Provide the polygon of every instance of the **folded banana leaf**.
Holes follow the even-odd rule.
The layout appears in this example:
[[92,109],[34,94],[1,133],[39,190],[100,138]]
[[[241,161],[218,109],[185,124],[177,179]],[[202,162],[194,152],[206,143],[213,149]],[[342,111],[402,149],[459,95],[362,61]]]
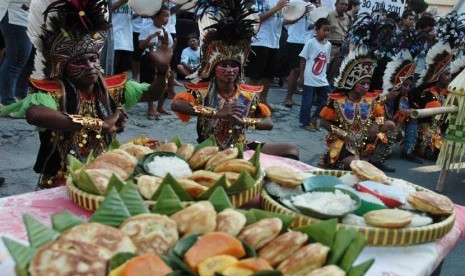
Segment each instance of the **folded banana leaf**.
[[212,134],[210,137],[199,144],[195,147],[195,151],[197,151],[202,148],[210,146],[217,146],[217,143],[215,138]]
[[121,197],[116,190],[117,189],[112,189],[106,197],[102,203],[92,216],[88,222],[96,222],[115,227],[119,227],[126,219],[130,217],[130,214]]
[[238,178],[231,186],[226,188],[226,191],[228,195],[238,194],[238,193],[251,189],[255,186],[256,181],[248,172],[244,171],[242,171]]
[[109,151],[116,149],[119,149],[120,148],[120,144],[118,140],[119,139],[114,138],[110,144],[109,147]]
[[63,232],[75,226],[85,223],[86,222],[77,216],[67,211],[63,211],[63,212],[52,215],[52,228],[57,231],[59,232]]
[[103,194],[99,191],[94,182],[85,170],[81,170],[79,174],[75,176],[77,177],[77,179],[76,183],[79,189],[85,192],[96,195],[101,195]]
[[104,193],[104,195],[107,195],[112,188],[114,188],[119,192],[125,187],[125,183],[118,178],[115,174],[112,174],[112,175],[109,180],[108,185]]
[[226,190],[228,188],[229,184],[227,180],[225,175],[223,175],[216,183],[207,190],[201,193],[197,198],[197,200],[207,200],[212,194],[215,190],[216,188],[221,187]]
[[2,238],[2,239],[11,256],[12,256],[16,267],[17,275],[22,275],[25,271],[27,274],[29,263],[36,253],[36,249],[25,245],[5,237]]
[[171,187],[181,201],[193,201],[193,199],[181,185],[172,175],[168,173],[165,177],[160,185],[152,197],[151,200],[158,200],[160,194],[163,187],[167,185]]
[[336,219],[329,219],[321,222],[304,226],[294,229],[295,231],[299,231],[304,233],[308,235],[310,242],[319,242],[323,244],[332,248],[336,232],[338,220]]
[[38,249],[40,247],[57,239],[60,233],[46,226],[33,217],[28,214],[24,214],[23,218],[27,232],[30,245],[34,248]]
[[268,218],[279,218],[282,222],[282,230],[281,232],[287,231],[287,230],[290,226],[295,218],[292,216],[284,214],[280,214],[252,208],[247,212],[246,216],[247,220],[246,225],[248,225],[256,222],[263,219]]
[[357,235],[357,234],[354,229],[350,228],[351,229],[345,229],[337,231],[335,237],[334,243],[332,248],[331,248],[329,261],[328,259],[327,264],[338,264],[341,260],[349,246],[354,239]]
[[120,192],[120,195],[131,216],[133,216],[145,213],[149,213],[149,211],[135,184],[131,181],[129,181]]
[[233,206],[230,201],[223,187],[217,187],[210,196],[208,200],[209,201],[211,202],[214,207],[215,211],[218,213],[228,208],[233,208]]
[[352,266],[354,262],[361,252],[366,244],[366,241],[364,237],[358,234],[350,244],[345,253],[339,265],[346,273],[348,273]]
[[257,179],[259,178],[261,172],[260,159],[260,154],[262,145],[260,144],[259,144],[256,149],[253,155],[249,160],[255,167],[256,168],[256,172],[254,178]]
[[183,145],[179,136],[177,134],[171,141],[175,143],[178,148],[182,147],[182,145]]
[[126,252],[123,252],[115,254],[109,261],[109,266],[108,270],[111,271],[115,269],[123,264],[129,260],[137,256],[137,254]]
[[372,266],[375,261],[375,259],[371,259],[369,260],[364,262],[356,266],[354,266],[349,270],[348,275],[349,276],[362,276],[366,274],[371,266]]
[[152,208],[151,212],[169,216],[183,209],[184,207],[181,201],[174,191],[171,186],[167,185],[165,185],[162,189],[154,207]]

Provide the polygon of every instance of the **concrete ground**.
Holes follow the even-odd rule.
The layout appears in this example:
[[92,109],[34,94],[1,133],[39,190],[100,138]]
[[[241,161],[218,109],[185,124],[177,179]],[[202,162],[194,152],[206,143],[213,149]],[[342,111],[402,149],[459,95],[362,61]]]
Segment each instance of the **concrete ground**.
[[[32,169],[35,160],[39,145],[38,135],[34,127],[27,124],[25,120],[21,119],[0,118],[0,176],[5,177],[6,181],[0,188],[0,197],[35,191],[38,177]],[[301,161],[316,166],[319,157],[325,149],[324,137],[327,131],[310,132],[299,127],[298,117],[299,107],[286,108],[283,104],[285,89],[274,85],[270,91],[269,102],[277,104],[278,110],[273,113],[274,129],[270,131],[249,131],[248,136],[249,140],[257,140],[267,142],[292,142],[298,144],[300,151]],[[118,138],[123,143],[131,138],[144,135],[154,139],[163,140],[168,140],[178,134],[183,142],[195,143],[196,135],[195,120],[186,124],[182,123],[173,115],[164,116],[159,120],[150,121],[146,117],[146,105],[141,103],[129,111],[130,118],[124,133],[120,134]],[[388,163],[398,170],[390,176],[404,179],[430,189],[434,189],[439,175],[439,169],[433,162],[426,162],[421,165],[408,162],[399,158],[399,151],[397,148]],[[465,267],[465,246],[462,241],[445,259],[440,275],[446,276],[451,275],[464,275]],[[457,204],[465,205],[465,170],[458,173],[450,171],[444,193],[448,196]],[[294,100],[300,103],[301,95],[294,95]],[[171,102],[167,100],[166,107],[169,108]],[[176,87],[176,91],[181,91],[182,87]]]

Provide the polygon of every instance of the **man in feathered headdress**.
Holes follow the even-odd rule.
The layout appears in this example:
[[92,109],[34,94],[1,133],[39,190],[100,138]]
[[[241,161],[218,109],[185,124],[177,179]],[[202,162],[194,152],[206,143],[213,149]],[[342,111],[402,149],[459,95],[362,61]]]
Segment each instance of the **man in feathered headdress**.
[[40,147],[34,170],[42,175],[38,187],[47,188],[65,184],[67,154],[71,154],[80,160],[85,160],[92,151],[95,156],[106,150],[116,133],[123,131],[127,118],[122,105],[128,107],[136,103],[148,85],[139,85],[131,81],[126,82],[126,74],[107,77],[103,78],[99,56],[105,41],[108,26],[107,13],[107,2],[103,0],[71,1],[62,0],[56,1],[31,1],[28,29],[28,33],[37,50],[36,63],[36,72],[41,78],[30,78],[31,88],[30,95],[21,102],[6,107],[0,112],[5,113],[15,112],[18,116],[25,116],[28,122],[39,127]]
[[[207,12],[211,10],[210,5],[214,5],[218,13],[213,24],[203,30],[202,53],[202,59],[198,75],[204,81],[197,84],[187,83],[185,84],[188,91],[177,94],[172,103],[172,109],[182,121],[188,122],[191,116],[198,117],[197,121],[198,143],[213,135],[221,149],[232,147],[239,143],[244,143],[248,149],[255,149],[258,143],[249,143],[245,137],[245,133],[248,128],[252,128],[260,130],[271,130],[273,126],[270,116],[270,111],[267,106],[259,102],[259,97],[262,87],[241,84],[243,69],[250,49],[251,39],[255,32],[255,26],[258,22],[254,18],[255,11],[247,9],[251,6],[253,0],[229,0],[225,1],[205,1],[199,9]],[[295,145],[286,143],[278,144],[264,144],[261,152],[298,159],[298,151]],[[209,16],[208,13],[201,16]]]

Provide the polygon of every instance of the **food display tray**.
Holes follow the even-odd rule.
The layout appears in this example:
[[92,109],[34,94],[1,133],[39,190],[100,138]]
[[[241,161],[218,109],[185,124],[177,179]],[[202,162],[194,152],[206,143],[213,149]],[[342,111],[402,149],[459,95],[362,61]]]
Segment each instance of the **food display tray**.
[[[338,229],[344,229],[351,228],[364,236],[369,244],[375,246],[406,246],[434,241],[442,237],[451,230],[455,222],[455,209],[452,214],[440,221],[427,226],[407,228],[392,229],[373,227],[364,227],[338,223]],[[319,220],[299,213],[287,208],[274,199],[263,189],[261,196],[260,205],[264,210],[282,214],[287,214],[296,217],[291,227],[294,228],[314,223],[321,221]],[[330,175],[339,177],[352,172],[335,170],[318,170],[310,172],[317,175]],[[420,186],[411,183],[407,183],[413,186],[418,190],[429,191],[429,190]]]

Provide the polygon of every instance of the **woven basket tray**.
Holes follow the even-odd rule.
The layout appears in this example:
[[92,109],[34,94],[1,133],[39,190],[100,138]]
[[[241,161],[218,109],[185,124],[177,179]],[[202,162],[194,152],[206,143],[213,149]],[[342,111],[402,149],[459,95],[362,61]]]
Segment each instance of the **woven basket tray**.
[[[370,227],[362,227],[343,224],[338,224],[338,229],[352,228],[365,237],[368,243],[368,244],[378,246],[406,246],[434,241],[442,237],[451,230],[455,222],[455,212],[442,221],[429,225],[421,227],[393,229]],[[296,217],[291,227],[294,228],[320,221],[314,218],[297,213],[285,207],[275,200],[263,189],[260,202],[262,209],[278,213],[291,215]],[[312,171],[312,173],[320,175],[320,174],[324,174],[338,177],[351,172],[334,170],[323,170],[319,171]],[[429,190],[419,186],[409,183],[419,190],[429,191]]]
[[[67,179],[67,188],[70,199],[75,203],[80,206],[87,210],[92,211],[96,210],[103,201],[105,197],[97,195],[90,194],[79,189],[73,182],[69,176]],[[234,207],[238,208],[243,205],[252,201],[259,194],[263,187],[264,179],[264,173],[262,172],[256,181],[254,187],[236,194],[228,196],[229,199]],[[153,201],[147,200],[145,201],[149,207],[149,208],[157,202]],[[188,201],[185,205],[190,205]]]

